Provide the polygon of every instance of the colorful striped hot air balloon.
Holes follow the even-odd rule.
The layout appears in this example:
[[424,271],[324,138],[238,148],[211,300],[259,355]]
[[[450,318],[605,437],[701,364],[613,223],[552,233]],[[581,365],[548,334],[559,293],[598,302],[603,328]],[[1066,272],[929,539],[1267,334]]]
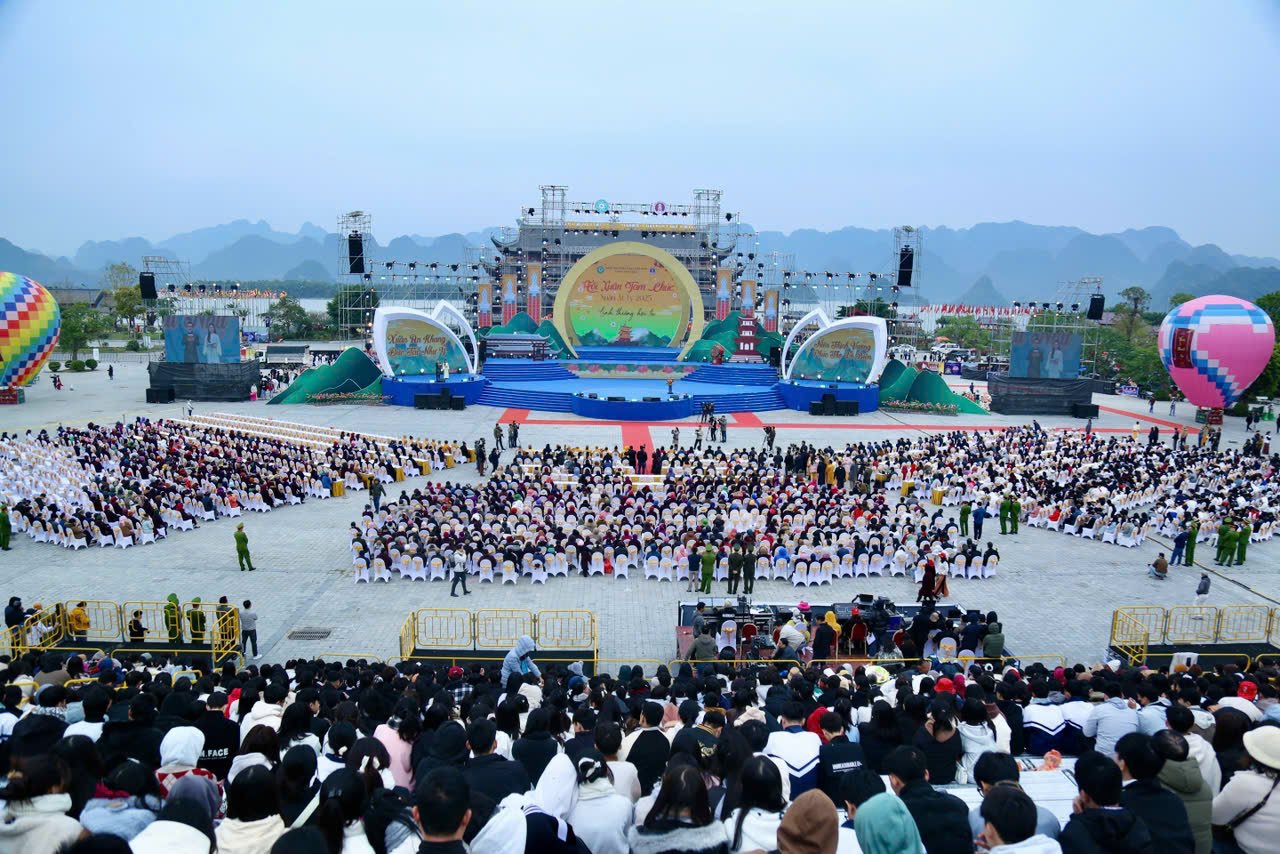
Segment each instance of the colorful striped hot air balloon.
[[1180,305],[1166,316],[1159,330],[1159,350],[1163,363],[1178,387],[1193,405],[1224,410],[1238,401],[1269,363],[1275,344],[1275,330],[1269,315],[1253,303],[1233,296],[1213,295],[1191,300]]
[[60,327],[60,309],[52,294],[39,283],[29,278],[8,272],[0,272],[0,388],[21,387],[30,384],[54,350],[58,340]]

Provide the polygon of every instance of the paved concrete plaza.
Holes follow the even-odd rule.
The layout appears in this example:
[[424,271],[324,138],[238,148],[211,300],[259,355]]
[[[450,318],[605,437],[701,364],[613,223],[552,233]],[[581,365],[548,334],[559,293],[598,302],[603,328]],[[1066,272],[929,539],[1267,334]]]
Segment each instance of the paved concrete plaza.
[[[26,603],[74,599],[157,600],[174,591],[181,597],[252,599],[260,615],[259,637],[268,660],[329,652],[398,655],[398,631],[411,610],[424,607],[551,609],[588,608],[599,614],[601,656],[610,659],[670,659],[674,654],[675,603],[688,597],[682,586],[635,580],[556,578],[546,585],[474,585],[472,597],[450,599],[447,584],[400,581],[355,586],[351,578],[346,529],[364,504],[359,496],[309,502],[244,519],[257,572],[238,571],[229,519],[143,547],[71,552],[15,535],[13,551],[0,555],[0,596],[21,595]],[[1072,660],[1097,661],[1107,641],[1112,610],[1124,604],[1192,604],[1198,572],[1178,567],[1166,583],[1147,579],[1145,567],[1168,545],[1153,537],[1140,549],[1125,549],[1024,527],[1018,536],[999,536],[997,524],[986,528],[1002,555],[999,577],[984,581],[952,580],[952,600],[964,606],[1000,612],[1011,650],[1023,653],[1062,653]],[[472,407],[460,413],[389,407],[271,407],[258,403],[196,405],[196,412],[237,412],[385,434],[490,440],[494,420],[522,419],[521,441],[528,445],[575,444],[670,443],[671,424],[642,425],[595,422],[567,415]],[[92,374],[66,375],[70,387],[56,393],[45,379],[28,391],[26,405],[0,408],[0,430],[12,431],[144,415],[154,418],[181,415],[181,405],[147,405],[145,365],[125,364],[109,382],[103,368]],[[781,411],[730,416],[728,447],[747,447],[762,442],[761,424],[778,424],[778,444],[805,440],[821,446],[915,436],[925,431],[1006,426],[1028,420],[998,416],[952,418],[882,413],[837,420]],[[1216,571],[1210,604],[1275,602],[1280,596],[1280,542],[1251,546],[1247,567]],[[796,591],[784,582],[757,583],[756,599],[768,601],[846,601],[856,593],[871,592],[912,602],[916,587],[904,579],[842,580],[827,588]],[[1123,397],[1096,397],[1105,408],[1094,429],[1128,433],[1137,417],[1147,431],[1153,418],[1166,437],[1172,424],[1193,425],[1193,410],[1183,403],[1172,419],[1166,402],[1149,417],[1146,404]],[[290,641],[287,632],[303,626],[332,628],[326,641]],[[1242,419],[1227,419],[1224,448],[1244,439]],[[1083,427],[1079,420],[1041,417],[1044,428]],[[690,444],[696,418],[680,422],[683,444]],[[474,467],[448,471],[450,477],[474,482]],[[1197,554],[1214,571],[1207,548]]]

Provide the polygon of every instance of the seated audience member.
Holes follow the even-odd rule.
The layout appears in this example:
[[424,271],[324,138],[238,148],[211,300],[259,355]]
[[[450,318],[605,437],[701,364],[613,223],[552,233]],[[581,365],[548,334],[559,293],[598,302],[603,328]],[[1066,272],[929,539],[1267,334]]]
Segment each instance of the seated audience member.
[[984,828],[976,839],[992,854],[1012,854],[1017,851],[1023,854],[1056,854],[1062,850],[1058,842],[1053,838],[1035,833],[1038,819],[1036,806],[1028,795],[1017,787],[1002,785],[993,788],[986,793],[979,809]]
[[867,800],[886,791],[883,780],[868,768],[864,766],[849,771],[841,776],[839,793],[846,813],[846,820],[839,826],[837,854],[857,854],[861,851],[856,834],[856,818],[858,810]]
[[1123,777],[1119,766],[1108,757],[1093,750],[1079,757],[1074,770],[1079,792],[1073,806],[1073,813],[1058,839],[1065,854],[1082,854],[1096,852],[1134,852],[1138,854],[1155,854],[1151,834],[1143,820],[1121,805]]
[[1213,801],[1212,820],[1215,827],[1231,828],[1236,843],[1245,854],[1261,854],[1275,851],[1280,837],[1280,794],[1276,791],[1280,784],[1280,726],[1264,725],[1245,734],[1243,740],[1249,766],[1233,775]]
[[889,777],[891,788],[906,806],[917,826],[926,851],[930,854],[967,854],[973,850],[968,820],[968,809],[964,802],[955,796],[935,789],[928,782],[926,758],[920,750],[914,747],[902,746],[893,750],[885,759],[884,768]]
[[819,758],[822,742],[819,736],[804,729],[806,715],[802,704],[792,701],[783,706],[780,717],[781,731],[771,733],[764,749],[765,754],[782,762],[787,766],[790,781],[790,795],[793,800],[801,794],[816,786],[818,781]]
[[1195,844],[1185,807],[1179,797],[1162,786],[1157,779],[1165,761],[1156,750],[1151,737],[1135,731],[1122,737],[1116,744],[1116,760],[1121,770],[1124,784],[1120,804],[1146,823],[1156,850],[1172,854],[1192,854]]
[[[982,754],[974,768],[974,781],[984,796],[998,786],[1006,786],[1020,788],[1019,781],[1020,774],[1018,761],[1010,754],[990,752]],[[1061,826],[1054,814],[1044,807],[1037,805],[1035,834],[1058,840],[1061,832]],[[969,822],[972,835],[975,839],[981,834],[984,824],[979,807],[974,807],[969,813]]]
[[1203,778],[1196,760],[1190,756],[1188,744],[1185,737],[1171,729],[1158,731],[1153,737],[1153,746],[1156,752],[1164,761],[1157,778],[1161,785],[1179,797],[1184,805],[1195,842],[1195,854],[1209,854],[1212,848],[1212,809],[1213,795]]
[[[871,797],[859,807],[855,829],[857,842],[863,854],[925,854],[926,849],[914,818],[905,803],[893,793],[883,793]],[[963,840],[968,846],[967,851],[972,852],[973,846],[971,841]],[[963,850],[957,845],[956,850]]]

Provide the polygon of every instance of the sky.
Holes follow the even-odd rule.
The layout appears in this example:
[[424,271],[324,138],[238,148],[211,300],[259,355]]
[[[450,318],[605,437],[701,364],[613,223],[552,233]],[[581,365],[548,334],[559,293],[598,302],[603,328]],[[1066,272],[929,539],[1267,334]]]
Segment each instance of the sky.
[[0,137],[0,236],[31,249],[68,255],[83,241],[141,236],[153,239],[238,218],[262,219],[287,232],[310,220],[332,231],[339,213],[358,208],[370,212],[380,241],[403,233],[433,235],[512,223],[519,210],[537,202],[539,184],[568,184],[570,200],[691,202],[694,188],[720,188],[725,205],[760,230],[918,225],[963,227],[987,220],[1073,225],[1095,232],[1167,224],[1193,244],[1213,242],[1234,253],[1280,256],[1280,108],[1280,4],[1273,0],[1037,3],[1015,2],[698,2],[694,0],[419,2],[296,0],[203,3],[0,0],[0,92],[8,127]]

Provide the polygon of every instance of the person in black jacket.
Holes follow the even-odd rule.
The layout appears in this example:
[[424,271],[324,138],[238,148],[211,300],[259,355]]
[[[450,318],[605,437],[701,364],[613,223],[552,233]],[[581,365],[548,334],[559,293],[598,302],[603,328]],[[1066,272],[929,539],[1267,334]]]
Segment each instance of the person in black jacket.
[[205,710],[193,725],[204,734],[204,744],[197,766],[215,774],[219,780],[225,780],[233,760],[238,753],[240,741],[239,727],[236,723],[227,719],[223,713],[228,699],[226,694],[220,691],[215,691],[208,696],[205,702]]
[[643,794],[648,795],[662,775],[670,753],[670,743],[659,727],[663,717],[663,705],[653,701],[646,701],[641,708],[642,728],[626,736],[619,755],[620,759],[635,765]]
[[157,768],[160,764],[160,745],[164,735],[152,725],[156,715],[155,702],[149,694],[139,694],[131,700],[128,709],[128,721],[111,721],[105,724],[98,742],[98,748],[105,767],[110,768],[127,759],[133,759],[151,768]]
[[48,753],[62,737],[68,725],[65,719],[68,693],[64,687],[57,685],[49,685],[39,692],[37,707],[15,724],[9,739],[10,756],[16,758]]
[[1078,758],[1074,772],[1080,791],[1073,804],[1073,814],[1063,830],[1059,842],[1065,854],[1092,854],[1096,852],[1124,851],[1128,854],[1150,854],[1154,851],[1150,832],[1145,822],[1120,804],[1123,785],[1121,770],[1111,759],[1095,751],[1087,751]]
[[524,766],[530,781],[535,785],[548,764],[558,751],[558,746],[550,732],[550,713],[546,707],[540,707],[530,712],[526,720],[525,728],[519,739],[513,744],[512,751],[513,758]]
[[904,803],[915,821],[927,854],[972,854],[974,849],[968,821],[968,809],[965,802],[954,796],[934,789],[928,782],[926,756],[916,747],[901,746],[894,749],[885,759],[883,765],[894,791]]
[[467,732],[460,722],[450,720],[440,724],[436,730],[428,752],[416,765],[414,769],[415,779],[424,779],[434,768],[449,767],[461,770],[469,758]]
[[843,808],[845,804],[841,791],[841,781],[847,772],[863,767],[863,753],[860,745],[847,739],[845,721],[837,712],[828,711],[819,716],[819,724],[826,742],[819,750],[818,786],[832,801],[837,808]]
[[[572,723],[574,735],[565,742],[564,747],[565,754],[576,764],[577,760],[584,752],[594,749],[594,730],[596,722],[596,714],[588,705],[584,704],[574,712]],[[479,754],[472,743],[472,752]]]
[[1194,836],[1184,804],[1180,797],[1160,784],[1157,778],[1166,761],[1155,749],[1153,736],[1134,731],[1123,736],[1116,743],[1117,762],[1125,782],[1120,801],[1121,805],[1145,822],[1151,835],[1153,847],[1164,854],[1193,854],[1195,847]]
[[467,739],[474,757],[463,767],[463,776],[473,791],[482,793],[498,803],[509,794],[523,794],[531,788],[529,777],[522,763],[509,760],[496,752],[496,725],[489,718],[474,721],[467,730]]

